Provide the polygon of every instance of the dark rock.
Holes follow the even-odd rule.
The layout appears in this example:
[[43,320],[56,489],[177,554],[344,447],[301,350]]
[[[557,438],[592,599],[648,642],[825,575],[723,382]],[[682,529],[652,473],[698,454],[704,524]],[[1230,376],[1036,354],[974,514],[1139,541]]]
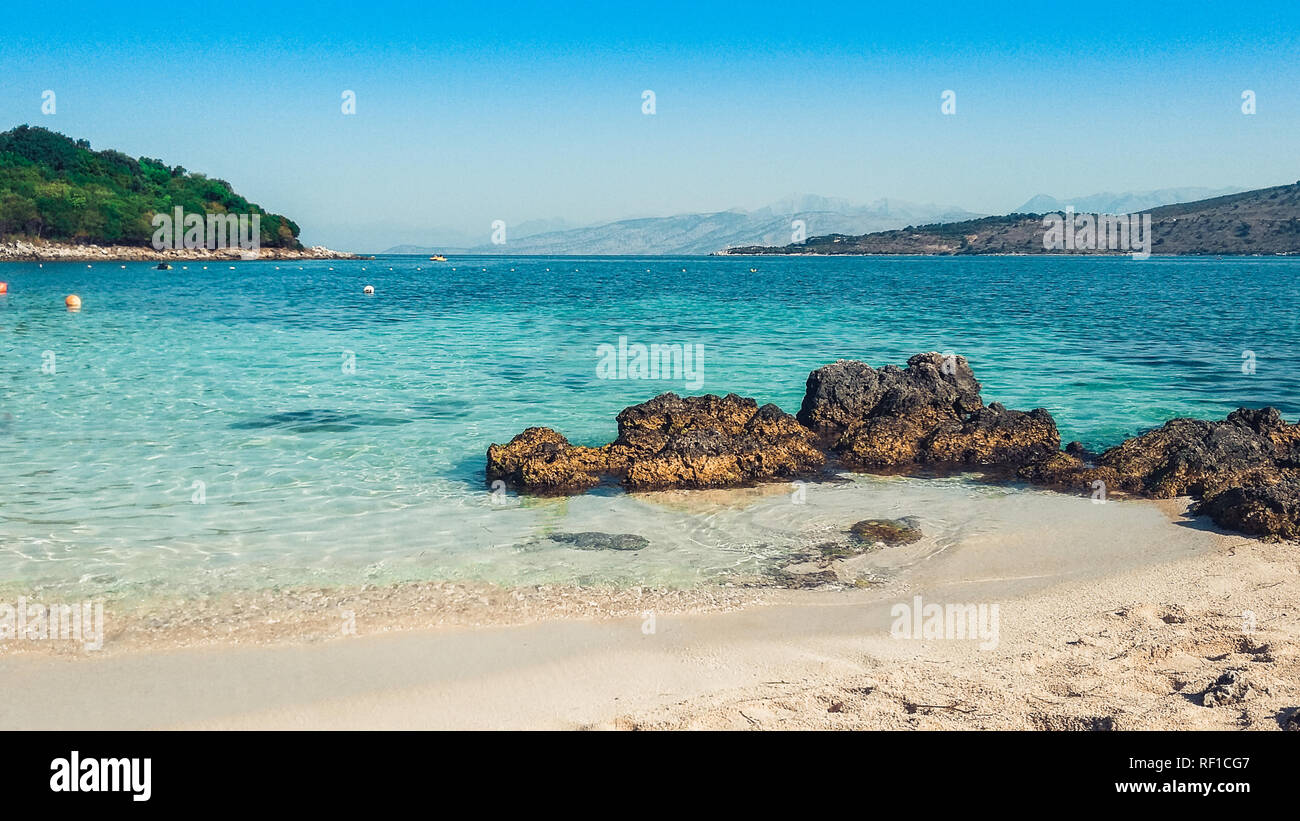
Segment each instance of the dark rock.
[[1045,460],[1024,465],[1017,470],[1017,477],[1032,484],[1054,488],[1065,491],[1093,492],[1097,489],[1096,482],[1100,481],[1104,490],[1120,489],[1119,473],[1110,468],[1101,468],[1086,462],[1076,455],[1062,452],[1053,455]]
[[791,589],[810,589],[831,586],[839,586],[841,583],[836,573],[832,570],[827,569],[808,572],[794,572],[781,569],[773,571],[771,578],[775,586]]
[[860,361],[841,360],[813,371],[807,379],[805,396],[798,417],[800,422],[828,441],[834,442],[870,417],[923,417],[950,418],[960,422],[957,414],[974,411],[981,407],[980,387],[964,357],[954,356],[947,360],[941,354],[932,352],[911,357],[905,370],[891,365],[877,370]]
[[1243,409],[1232,412],[1222,423],[1182,418],[1169,421],[1162,427],[1133,438],[1104,452],[1098,459],[1098,465],[1115,469],[1122,489],[1158,498],[1211,495],[1232,486],[1255,484],[1270,477],[1278,477],[1280,469],[1300,467],[1297,461],[1300,427],[1285,423],[1275,408]]
[[920,540],[923,535],[913,517],[900,519],[872,519],[860,521],[851,526],[850,533],[860,543],[871,545],[882,544],[889,546],[911,544]]
[[1275,408],[1239,409],[1220,422],[1178,418],[1095,456],[1074,441],[1061,452],[1059,431],[1047,410],[1012,411],[997,403],[984,405],[978,384],[965,358],[931,353],[911,357],[905,369],[891,366],[876,369],[861,362],[841,360],[811,372],[797,419],[775,407],[734,395],[685,397],[667,393],[618,414],[618,436],[612,443],[596,448],[573,445],[550,428],[529,428],[504,445],[492,444],[487,453],[487,477],[533,492],[578,493],[608,480],[619,480],[630,489],[733,487],[816,475],[831,453],[851,469],[978,467],[992,474],[1074,492],[1119,491],[1157,498],[1188,495],[1200,500],[1194,509],[1227,528],[1264,536],[1300,539],[1300,424],[1287,424]]
[[1250,534],[1290,539],[1300,539],[1300,476],[1292,474],[1283,476],[1276,481],[1226,489],[1207,497],[1194,505],[1192,512],[1207,516],[1223,527]]
[[945,427],[935,432],[925,443],[922,449],[923,461],[977,465],[1023,465],[1044,461],[1058,453],[1060,438],[1054,420],[1044,408],[1027,412],[1008,410],[998,402],[970,413],[960,427]]
[[506,445],[492,445],[488,452],[488,479],[502,479],[517,487],[535,491],[580,490],[595,486],[605,477],[619,477],[627,487],[635,489],[735,487],[766,481],[785,480],[818,472],[826,458],[812,443],[811,436],[793,417],[770,404],[759,407],[754,400],[733,395],[682,398],[670,393],[624,410],[617,418],[620,433],[614,442],[600,448],[576,447],[555,431],[545,428],[530,428]]
[[649,540],[641,536],[633,534],[614,534],[594,532],[562,533],[549,534],[546,538],[552,541],[569,545],[577,549],[586,550],[605,550],[628,551],[640,550],[650,545]]
[[1051,457],[1060,447],[1059,433],[1048,411],[1040,409],[1031,412],[1011,411],[997,403],[984,407],[979,386],[965,358],[929,353],[911,357],[905,370],[892,365],[876,370],[860,362],[842,360],[814,371],[808,378],[805,396],[798,418],[850,466],[862,468],[903,466],[924,463],[989,466],[998,465],[1017,466]]
[[517,435],[506,445],[493,444],[488,448],[486,474],[489,481],[500,479],[516,487],[542,491],[579,491],[598,485],[601,475],[610,472],[622,458],[610,448],[591,448],[571,445],[561,434],[548,428],[532,427]]

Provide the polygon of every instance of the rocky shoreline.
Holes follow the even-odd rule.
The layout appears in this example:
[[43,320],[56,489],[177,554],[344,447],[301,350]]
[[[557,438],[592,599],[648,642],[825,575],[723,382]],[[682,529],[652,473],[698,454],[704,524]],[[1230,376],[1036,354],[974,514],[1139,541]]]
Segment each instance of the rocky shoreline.
[[[219,249],[194,249],[156,250],[150,247],[81,245],[28,240],[0,241],[0,262],[92,262],[167,261],[244,260],[246,252],[239,248]],[[361,259],[366,257],[318,246],[303,249],[263,248],[247,259],[264,260],[300,260]]]
[[630,490],[739,487],[758,483],[823,477],[839,467],[867,473],[913,470],[978,471],[991,480],[1014,480],[1102,499],[1111,491],[1159,499],[1190,495],[1197,501],[1193,510],[1232,530],[1275,539],[1300,539],[1300,424],[1287,424],[1275,408],[1239,409],[1222,421],[1175,419],[1096,455],[1071,442],[1062,450],[1056,423],[1046,409],[1019,411],[983,401],[980,386],[964,357],[929,353],[910,358],[905,369],[890,365],[877,369],[858,361],[841,360],[811,372],[798,416],[735,394],[680,397],[670,392],[624,410],[617,416],[618,437],[598,448],[573,445],[553,428],[533,427],[487,450],[486,478],[534,494],[573,494],[613,481]]

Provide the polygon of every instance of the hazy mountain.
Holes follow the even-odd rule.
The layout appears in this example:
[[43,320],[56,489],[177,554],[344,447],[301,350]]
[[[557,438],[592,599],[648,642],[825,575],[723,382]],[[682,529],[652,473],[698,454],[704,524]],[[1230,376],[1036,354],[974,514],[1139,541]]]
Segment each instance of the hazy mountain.
[[[1143,210],[1151,219],[1148,250],[1155,254],[1219,255],[1300,254],[1300,182],[1296,183]],[[1044,248],[1045,224],[1043,218],[1024,211],[1006,215],[877,232],[858,236],[837,235],[810,237],[806,243],[732,249],[731,254],[992,254],[1103,253],[1108,251],[1084,250],[1048,250]]]
[[[408,243],[396,245],[381,252],[387,254],[427,255],[453,253],[494,253],[470,250],[481,243],[492,233],[486,225],[483,230],[472,234],[468,232],[453,229],[435,228],[423,233],[428,239],[420,244]],[[508,236],[511,240],[524,239],[539,234],[578,228],[580,224],[560,218],[551,218],[525,221],[509,227]]]
[[[740,245],[789,243],[793,238],[795,220],[803,220],[806,236],[831,233],[864,233],[922,223],[966,219],[977,215],[959,208],[881,199],[867,204],[854,204],[845,200],[806,195],[792,195],[755,211],[738,210],[621,220],[604,224],[531,234],[521,233],[526,223],[507,232],[508,242],[504,245],[480,244],[468,249],[469,253],[483,254],[592,255],[648,255],[705,254]],[[399,246],[385,253],[433,253],[432,249]]]
[[1247,189],[1239,187],[1216,189],[1200,187],[1176,187],[1148,191],[1116,193],[1106,192],[1071,198],[1059,199],[1046,194],[1037,194],[1012,213],[1035,213],[1039,214],[1062,212],[1068,207],[1073,207],[1076,213],[1115,214],[1135,213],[1166,205],[1190,202],[1241,192]]

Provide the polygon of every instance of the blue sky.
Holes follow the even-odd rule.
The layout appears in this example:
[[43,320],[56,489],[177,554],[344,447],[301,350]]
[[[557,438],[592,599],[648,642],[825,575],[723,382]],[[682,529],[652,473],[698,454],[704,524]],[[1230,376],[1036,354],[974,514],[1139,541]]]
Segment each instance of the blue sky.
[[[250,199],[301,222],[304,242],[375,251],[399,242],[425,242],[440,227],[488,237],[490,223],[558,217],[580,222],[763,205],[795,191],[867,202],[881,197],[948,204],[988,213],[1007,212],[1038,192],[1064,196],[1176,186],[1264,186],[1300,180],[1300,3],[1042,4],[712,3],[492,4],[390,3],[7,3],[0,38],[0,130],[26,121],[134,155],[153,156],[228,180]],[[940,93],[957,92],[957,115],[940,114]],[[357,93],[357,115],[340,114],[344,89]],[[41,91],[57,93],[57,113],[41,115]],[[1245,88],[1257,92],[1257,114],[1240,113]],[[640,112],[645,88],[656,92],[656,115]]]

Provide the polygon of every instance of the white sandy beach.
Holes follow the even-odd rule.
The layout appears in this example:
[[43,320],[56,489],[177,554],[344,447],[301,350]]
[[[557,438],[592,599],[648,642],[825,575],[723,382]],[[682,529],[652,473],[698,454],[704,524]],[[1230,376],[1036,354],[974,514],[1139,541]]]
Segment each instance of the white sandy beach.
[[[1073,517],[1048,509],[1041,528],[993,531],[926,558],[896,582],[881,588],[835,591],[512,591],[493,594],[464,586],[432,585],[352,592],[345,601],[356,613],[356,635],[339,635],[336,603],[304,609],[305,598],[262,600],[151,632],[143,614],[113,632],[101,653],[56,652],[9,643],[0,656],[0,674],[9,694],[0,707],[0,728],[537,728],[1011,728],[1015,729],[1278,728],[1300,703],[1300,569],[1293,546],[1219,534],[1179,515],[1182,503],[1131,502],[1092,506],[1071,498]],[[997,648],[981,650],[976,641],[891,638],[890,608],[917,595],[930,602],[994,602],[1000,612]],[[1252,690],[1242,702],[1213,708],[1201,706],[1201,694],[1229,669],[1241,669]]]

